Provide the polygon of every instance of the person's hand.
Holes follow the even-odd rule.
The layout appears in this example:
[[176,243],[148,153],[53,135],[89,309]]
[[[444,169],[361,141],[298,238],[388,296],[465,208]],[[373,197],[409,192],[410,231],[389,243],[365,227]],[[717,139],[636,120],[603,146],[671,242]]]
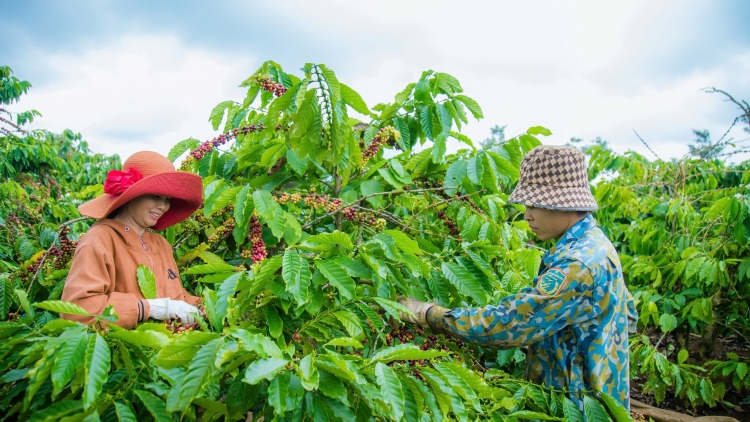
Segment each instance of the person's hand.
[[414,315],[414,316],[409,315],[402,312],[400,315],[402,321],[408,322],[425,326],[427,325],[426,318],[427,312],[434,304],[432,303],[420,301],[412,297],[406,298],[399,296],[398,301],[399,303],[409,309]]
[[192,305],[180,300],[172,300],[169,298],[162,298],[158,299],[147,299],[151,310],[151,317],[158,320],[165,320],[178,318],[184,324],[193,324],[195,320],[194,314],[200,315],[199,309]]

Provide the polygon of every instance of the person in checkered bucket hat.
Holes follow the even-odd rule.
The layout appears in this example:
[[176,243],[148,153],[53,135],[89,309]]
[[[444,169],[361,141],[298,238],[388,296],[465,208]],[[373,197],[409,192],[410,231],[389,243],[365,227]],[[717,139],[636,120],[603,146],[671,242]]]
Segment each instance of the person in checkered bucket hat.
[[575,148],[556,146],[539,146],[528,153],[521,163],[521,178],[507,202],[525,205],[524,219],[540,241],[555,240],[555,244],[544,254],[537,274],[525,274],[533,280],[533,287],[527,287],[488,306],[450,309],[431,302],[423,302],[411,297],[398,300],[411,311],[401,315],[403,321],[429,327],[433,332],[448,334],[468,342],[499,348],[528,347],[526,376],[529,380],[566,393],[582,412],[584,393],[595,390],[611,395],[628,410],[630,406],[629,371],[629,334],[635,332],[637,314],[632,297],[625,284],[617,252],[590,214],[599,208],[589,186],[585,155]]

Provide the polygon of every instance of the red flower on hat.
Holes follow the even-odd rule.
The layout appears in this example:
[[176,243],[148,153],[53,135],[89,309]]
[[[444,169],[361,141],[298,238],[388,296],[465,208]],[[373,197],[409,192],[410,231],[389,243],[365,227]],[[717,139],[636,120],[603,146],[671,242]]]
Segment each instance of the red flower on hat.
[[107,177],[104,183],[104,192],[108,194],[121,194],[131,186],[143,178],[142,174],[130,166],[129,171],[112,170],[108,172]]

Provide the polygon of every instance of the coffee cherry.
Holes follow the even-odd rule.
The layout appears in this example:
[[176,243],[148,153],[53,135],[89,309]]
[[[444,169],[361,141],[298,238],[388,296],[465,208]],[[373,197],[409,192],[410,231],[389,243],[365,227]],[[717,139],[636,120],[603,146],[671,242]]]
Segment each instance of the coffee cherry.
[[[256,214],[253,214],[250,220],[248,238],[250,240],[252,248],[250,252],[250,257],[253,263],[259,262],[266,258],[267,254],[265,243],[262,239],[262,227]],[[246,254],[242,256],[246,259]],[[244,254],[247,251],[243,251]]]
[[360,144],[360,147],[364,147],[364,150],[362,151],[363,165],[365,165],[380,151],[380,146],[389,141],[390,140],[395,143],[394,140],[400,138],[400,133],[395,130],[392,126],[387,126],[380,129],[367,146]]
[[188,157],[183,161],[180,167],[180,170],[184,171],[188,170],[195,161],[200,160],[215,149],[217,147],[224,144],[229,141],[236,138],[241,134],[251,133],[265,129],[264,125],[261,123],[259,124],[253,124],[239,128],[234,129],[229,131],[201,144],[198,148],[192,150]]

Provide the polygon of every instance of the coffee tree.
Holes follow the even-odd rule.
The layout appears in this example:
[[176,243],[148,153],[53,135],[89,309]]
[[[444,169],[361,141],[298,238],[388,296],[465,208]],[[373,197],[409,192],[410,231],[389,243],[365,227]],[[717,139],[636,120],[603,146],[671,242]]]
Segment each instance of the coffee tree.
[[[7,418],[31,418],[35,420],[133,419],[270,420],[453,420],[498,419],[591,420],[628,419],[630,415],[610,396],[593,394],[585,399],[584,414],[560,391],[550,391],[507,374],[497,366],[496,353],[399,323],[398,295],[411,295],[447,306],[482,306],[530,284],[537,271],[542,251],[528,245],[528,226],[519,219],[522,209],[504,202],[518,176],[521,159],[549,130],[538,126],[494,148],[478,149],[459,130],[471,118],[482,118],[482,111],[450,74],[428,71],[396,95],[393,102],[368,107],[357,92],[338,80],[334,72],[322,64],[305,64],[299,77],[285,72],[277,63],[266,62],[244,82],[248,95],[241,101],[225,101],[216,106],[208,120],[223,134],[205,143],[190,138],[177,144],[168,155],[172,161],[187,153],[179,168],[200,174],[204,180],[204,206],[193,217],[163,233],[174,246],[185,286],[201,296],[207,316],[192,327],[147,322],[128,332],[108,323],[118,317],[107,308],[92,327],[55,318],[57,313],[88,314],[75,305],[59,301],[54,293],[63,280],[43,278],[33,262],[34,275],[5,281],[13,321],[0,323],[2,409]],[[155,289],[147,267],[137,274],[145,296]],[[446,155],[446,143],[452,138],[468,146],[454,154]],[[49,298],[25,293],[49,284],[54,286]]]
[[[722,399],[728,385],[740,390],[750,388],[750,379],[746,378],[747,364],[731,353],[728,361],[710,360],[718,338],[729,335],[736,336],[743,349],[748,347],[748,281],[750,277],[750,250],[748,246],[750,231],[750,167],[747,161],[729,165],[721,159],[746,150],[734,148],[723,154],[707,153],[670,162],[658,160],[652,162],[635,153],[618,155],[599,144],[590,149],[590,175],[592,179],[602,176],[595,187],[595,195],[602,209],[595,215],[618,249],[630,290],[638,302],[640,321],[645,333],[659,334],[654,343],[645,335],[632,341],[633,368],[648,376],[645,389],[654,393],[658,402],[662,401],[669,390],[689,404],[713,404]],[[731,142],[723,140],[706,148],[718,151],[732,147]],[[727,368],[737,370],[737,377],[725,379],[729,373]],[[714,367],[709,374],[701,365]],[[669,335],[674,341],[663,341]]]

